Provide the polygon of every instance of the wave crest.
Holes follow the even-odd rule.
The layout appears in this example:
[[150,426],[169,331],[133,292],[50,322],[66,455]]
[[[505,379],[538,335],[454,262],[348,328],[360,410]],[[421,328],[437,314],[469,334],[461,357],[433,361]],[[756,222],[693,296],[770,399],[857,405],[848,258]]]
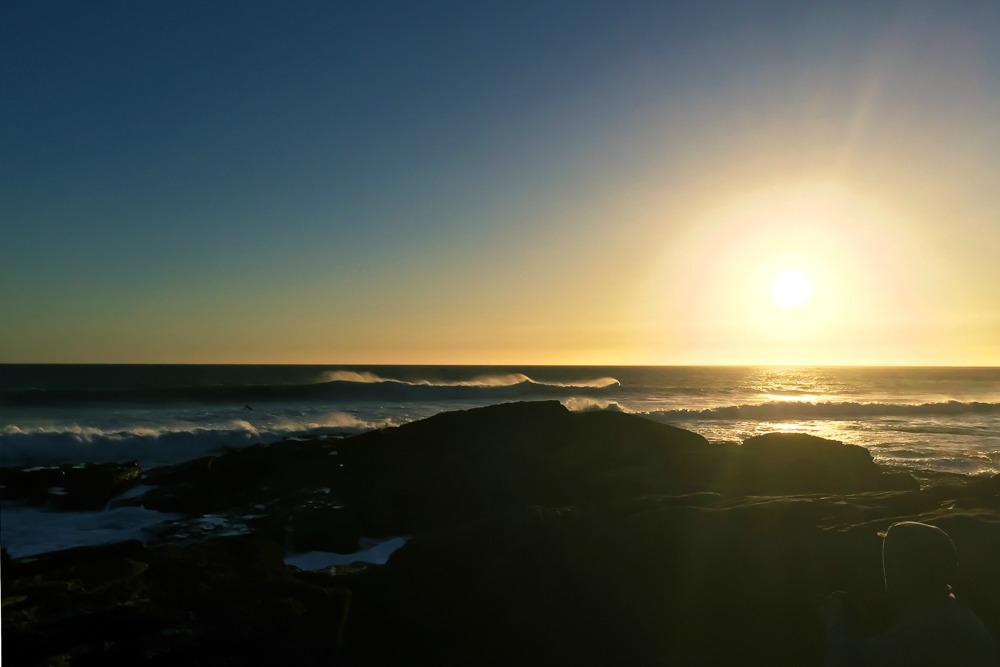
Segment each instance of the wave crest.
[[468,380],[458,380],[450,381],[423,379],[409,380],[382,377],[372,372],[362,372],[338,370],[324,372],[321,376],[321,383],[393,384],[405,385],[415,387],[457,387],[482,388],[505,387],[528,384],[530,385],[579,389],[588,389],[614,387],[620,386],[620,382],[614,377],[604,377],[570,383],[537,381],[523,373],[489,374],[476,376]]
[[0,397],[0,403],[43,405],[106,403],[136,404],[195,403],[244,405],[270,401],[317,402],[455,400],[468,399],[491,400],[530,397],[565,396],[577,393],[589,395],[611,392],[620,388],[620,382],[611,376],[572,382],[554,382],[538,381],[522,373],[477,376],[468,380],[442,381],[426,379],[406,380],[382,377],[374,373],[339,370],[323,373],[320,382],[305,384],[229,385],[173,387],[152,387],[134,390],[62,390],[50,391],[35,389],[14,390]]
[[630,413],[632,411],[615,401],[604,400],[584,397],[571,397],[561,401],[562,405],[572,412],[587,412],[602,411]]
[[168,464],[205,456],[226,447],[243,447],[260,443],[271,443],[292,437],[304,438],[357,433],[392,424],[388,422],[370,423],[348,414],[335,412],[317,420],[299,420],[285,418],[267,423],[254,424],[244,419],[225,420],[207,427],[181,423],[154,427],[137,426],[126,429],[109,429],[73,424],[21,428],[15,425],[8,425],[0,429],[0,466],[11,467],[57,464],[67,462],[109,462],[136,459],[146,466]]

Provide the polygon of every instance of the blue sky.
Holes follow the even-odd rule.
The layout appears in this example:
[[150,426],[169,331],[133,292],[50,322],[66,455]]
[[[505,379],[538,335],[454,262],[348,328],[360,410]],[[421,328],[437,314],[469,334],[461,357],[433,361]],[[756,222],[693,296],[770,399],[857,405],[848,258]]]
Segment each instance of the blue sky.
[[[6,2],[0,10],[2,237],[0,248],[0,361],[155,361],[467,363],[1000,363],[996,262],[989,258],[1000,246],[996,206],[1000,52],[990,28],[1000,22],[996,3],[563,2],[515,3]],[[741,338],[748,306],[722,297],[744,283],[723,243],[745,224],[718,214],[771,191],[779,209],[805,189],[815,193],[791,222],[754,222],[759,233],[785,236],[782,225],[844,227],[827,213],[844,206],[869,219],[844,235],[882,231],[864,247],[904,246],[891,275],[865,275],[884,294],[795,341],[795,356],[781,357],[789,341],[765,327]],[[812,264],[845,294],[854,284],[827,267],[839,261],[880,262],[878,257],[813,256]],[[901,292],[919,295],[889,318],[883,305]],[[806,236],[802,247],[827,245],[822,236]],[[911,346],[893,344],[907,330]]]

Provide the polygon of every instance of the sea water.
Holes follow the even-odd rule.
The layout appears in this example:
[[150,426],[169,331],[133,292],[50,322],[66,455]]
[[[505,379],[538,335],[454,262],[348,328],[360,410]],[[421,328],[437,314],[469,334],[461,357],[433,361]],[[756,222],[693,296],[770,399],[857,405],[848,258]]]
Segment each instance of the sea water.
[[844,368],[666,367],[274,366],[128,365],[0,365],[0,466],[138,460],[146,467],[178,462],[230,447],[295,438],[350,434],[374,428],[399,425],[440,412],[517,400],[559,400],[571,410],[620,410],[696,431],[712,441],[739,442],[750,436],[773,431],[800,431],[867,447],[878,461],[905,468],[976,474],[1000,473],[1000,368]]
[[[603,367],[377,366],[41,365],[0,365],[0,467],[137,460],[146,468],[179,462],[233,447],[298,438],[339,436],[405,423],[441,412],[518,400],[559,400],[570,410],[614,410],[633,413],[700,433],[712,442],[735,442],[767,432],[802,432],[866,447],[877,461],[906,470],[986,475],[1000,473],[1000,368]],[[31,540],[35,551],[45,550],[44,525],[28,508],[6,508],[0,528],[4,545]],[[123,520],[122,530],[155,522],[163,517],[132,512],[125,515],[80,516],[74,545],[101,541],[92,522]],[[56,519],[59,546],[67,545],[70,518]]]

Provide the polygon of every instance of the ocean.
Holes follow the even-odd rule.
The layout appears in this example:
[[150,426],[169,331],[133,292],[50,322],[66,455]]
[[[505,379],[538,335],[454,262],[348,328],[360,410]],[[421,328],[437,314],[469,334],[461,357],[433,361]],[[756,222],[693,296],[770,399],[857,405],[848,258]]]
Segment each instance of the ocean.
[[621,410],[696,431],[712,441],[738,442],[749,436],[776,431],[799,431],[863,446],[880,462],[908,469],[982,475],[1000,472],[1000,368],[602,367],[178,365],[0,365],[0,466],[138,460],[145,467],[174,463],[228,448],[295,438],[349,434],[408,422],[440,412],[517,400],[558,400],[572,410]]
[[[559,400],[571,410],[617,410],[636,414],[694,431],[715,442],[739,442],[750,436],[776,431],[803,432],[866,447],[878,462],[909,471],[990,475],[1000,472],[1000,368],[609,367],[152,365],[0,365],[0,467],[136,460],[146,469],[211,454],[225,448],[296,438],[340,436],[405,423],[445,411],[518,400]],[[169,518],[127,506],[103,513],[51,513],[28,507],[3,506],[0,539],[15,556],[137,535],[147,526]]]

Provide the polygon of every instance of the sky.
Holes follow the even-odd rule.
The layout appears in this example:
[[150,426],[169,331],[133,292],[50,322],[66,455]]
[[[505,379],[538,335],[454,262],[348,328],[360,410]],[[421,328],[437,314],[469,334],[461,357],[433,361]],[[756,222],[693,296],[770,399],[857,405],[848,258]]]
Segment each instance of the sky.
[[[1000,365],[1000,39],[1000,4],[994,1],[684,2],[399,2],[109,1],[94,3],[9,0],[0,4],[0,362],[177,363]],[[805,300],[792,306],[771,291],[775,277],[789,271],[803,275]]]

